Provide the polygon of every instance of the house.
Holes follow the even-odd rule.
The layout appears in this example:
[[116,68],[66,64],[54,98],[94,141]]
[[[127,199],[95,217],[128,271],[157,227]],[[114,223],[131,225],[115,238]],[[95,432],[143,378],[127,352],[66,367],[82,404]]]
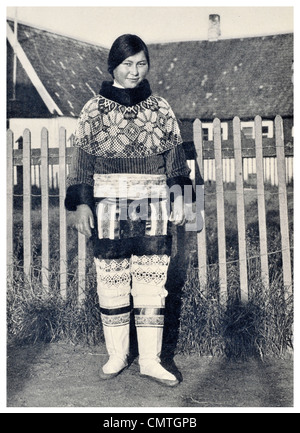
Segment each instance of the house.
[[67,137],[71,137],[74,130],[77,118],[84,103],[97,92],[96,86],[100,84],[104,76],[109,77],[100,68],[106,65],[107,54],[108,50],[100,47],[89,44],[19,23],[17,27],[17,38],[14,33],[14,23],[8,19],[7,26],[7,111],[8,127],[14,131],[16,136],[22,135],[23,128],[28,126],[28,118],[30,118],[30,129],[32,133],[32,147],[38,147],[41,127],[45,126],[49,131],[50,146],[57,146],[58,126],[65,126],[67,130]]
[[[273,120],[278,113],[284,119],[285,140],[291,147],[293,142],[293,87],[292,76],[293,54],[293,34],[286,34],[238,39],[219,39],[218,28],[215,37],[209,36],[209,40],[154,44],[149,45],[151,64],[149,79],[153,92],[164,96],[173,108],[180,122],[183,138],[187,144],[192,142],[192,122],[198,117],[203,123],[204,140],[209,143],[212,139],[212,121],[217,116],[222,122],[222,135],[225,146],[232,146],[232,120],[234,116],[239,116],[242,122],[243,140],[253,141],[253,119],[257,114],[263,117],[263,134],[266,139],[273,139],[274,131]],[[106,66],[108,50],[100,45],[88,43],[21,23],[17,27],[17,36],[14,32],[14,21],[7,20],[7,112],[8,126],[12,129],[20,129],[20,125],[24,125],[24,119],[32,118],[31,124],[41,125],[66,123],[69,129],[67,133],[70,137],[80,111],[85,102],[98,92],[102,81],[110,78]]]

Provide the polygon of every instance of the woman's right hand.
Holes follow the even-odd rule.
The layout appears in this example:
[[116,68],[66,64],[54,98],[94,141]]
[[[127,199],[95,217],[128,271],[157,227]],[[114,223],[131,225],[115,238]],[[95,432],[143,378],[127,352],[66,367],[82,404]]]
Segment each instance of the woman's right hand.
[[75,212],[75,226],[78,231],[79,232],[83,234],[89,238],[92,234],[92,231],[91,231],[94,227],[94,219],[92,211],[88,205],[84,204],[77,206],[77,208]]

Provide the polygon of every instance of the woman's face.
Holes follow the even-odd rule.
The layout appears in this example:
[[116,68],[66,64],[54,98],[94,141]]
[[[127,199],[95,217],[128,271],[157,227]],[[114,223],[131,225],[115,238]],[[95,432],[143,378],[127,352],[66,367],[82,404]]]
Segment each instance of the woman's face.
[[125,88],[134,88],[146,77],[149,68],[147,60],[144,51],[140,52],[127,58],[120,64],[115,68],[113,72],[114,78],[116,83]]

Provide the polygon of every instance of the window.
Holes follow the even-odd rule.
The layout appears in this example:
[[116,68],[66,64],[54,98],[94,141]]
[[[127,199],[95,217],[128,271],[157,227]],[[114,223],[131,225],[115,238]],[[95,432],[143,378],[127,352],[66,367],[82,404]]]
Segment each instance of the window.
[[[202,124],[202,128],[203,140],[206,141],[213,141],[213,123],[204,123],[206,124]],[[221,122],[221,136],[222,140],[228,140],[228,126],[227,122]]]
[[223,122],[221,124],[221,134],[222,140],[228,140],[228,124],[229,123]]
[[246,138],[251,139],[255,138],[254,137],[254,128],[251,126],[244,126],[243,128],[242,126],[242,131]]
[[207,128],[203,128],[202,131],[202,136],[204,141],[208,141],[209,139],[209,129]]
[[273,138],[274,134],[274,128],[273,121],[262,121],[262,136],[268,138]]
[[[241,129],[244,135],[247,139],[254,139],[255,137],[255,128],[254,123],[255,122],[252,121],[248,122],[241,122]],[[265,120],[266,121],[262,121],[262,137],[269,138],[273,138],[274,134],[274,130],[273,121]]]

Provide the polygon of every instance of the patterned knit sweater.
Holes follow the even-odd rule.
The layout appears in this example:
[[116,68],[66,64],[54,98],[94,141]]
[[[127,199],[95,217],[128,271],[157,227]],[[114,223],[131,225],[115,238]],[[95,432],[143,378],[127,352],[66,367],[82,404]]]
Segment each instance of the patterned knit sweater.
[[88,204],[92,209],[94,205],[93,196],[94,174],[125,173],[148,174],[165,174],[169,188],[175,184],[182,185],[192,185],[189,176],[190,170],[187,164],[179,128],[175,115],[166,100],[152,94],[148,81],[144,80],[136,89],[122,89],[114,87],[111,82],[104,82],[98,95],[89,100],[83,108],[79,117],[75,137],[75,146],[69,175],[67,179],[67,191],[65,203],[67,209],[73,211],[79,204]]

